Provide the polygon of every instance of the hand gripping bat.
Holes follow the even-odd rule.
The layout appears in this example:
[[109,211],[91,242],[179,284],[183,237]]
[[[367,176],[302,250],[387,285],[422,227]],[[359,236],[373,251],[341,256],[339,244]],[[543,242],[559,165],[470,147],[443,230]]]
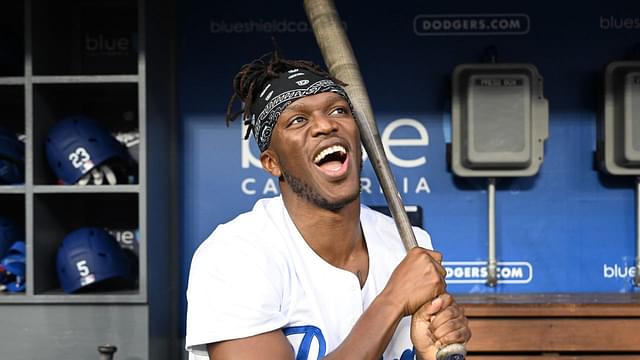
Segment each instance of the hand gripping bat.
[[[354,107],[362,141],[378,178],[393,217],[404,245],[407,250],[417,246],[417,242],[408,217],[404,209],[400,195],[386,157],[365,86],[363,81],[352,49],[332,0],[304,0],[305,10],[326,64],[331,74],[349,85],[346,90]],[[465,360],[466,350],[462,344],[450,344],[440,349],[436,356],[438,360]]]

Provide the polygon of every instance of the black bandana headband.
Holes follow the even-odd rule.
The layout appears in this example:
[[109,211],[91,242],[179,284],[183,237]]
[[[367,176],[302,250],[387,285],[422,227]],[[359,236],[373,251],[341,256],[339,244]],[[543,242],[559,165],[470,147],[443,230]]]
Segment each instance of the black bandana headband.
[[332,80],[306,70],[295,69],[291,69],[286,72],[280,73],[278,77],[272,79],[267,82],[254,99],[251,109],[249,117],[245,119],[245,124],[249,126],[249,131],[253,131],[257,143],[262,153],[269,147],[273,130],[280,115],[288,105],[300,98],[326,92],[333,92],[345,98],[351,107],[349,99],[343,87]]

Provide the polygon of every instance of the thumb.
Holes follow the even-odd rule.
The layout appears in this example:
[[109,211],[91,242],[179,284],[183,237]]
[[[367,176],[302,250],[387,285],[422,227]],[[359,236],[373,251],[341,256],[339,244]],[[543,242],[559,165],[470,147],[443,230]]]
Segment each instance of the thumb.
[[427,250],[428,253],[436,262],[441,263],[442,261],[442,254],[439,252],[431,250]]
[[439,296],[438,296],[429,303],[425,303],[419,310],[421,313],[420,315],[426,318],[428,318],[436,314],[442,310],[444,306],[444,300]]

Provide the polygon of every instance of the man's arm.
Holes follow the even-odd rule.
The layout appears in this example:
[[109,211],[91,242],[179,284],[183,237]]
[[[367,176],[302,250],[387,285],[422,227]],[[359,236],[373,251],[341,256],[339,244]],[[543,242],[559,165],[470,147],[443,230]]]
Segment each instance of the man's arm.
[[[337,349],[327,355],[322,359],[379,359],[391,338],[399,321],[402,317],[401,309],[392,301],[387,300],[384,296],[379,296],[371,304],[356,323],[348,336]],[[225,341],[208,345],[209,359],[220,360],[250,359],[279,360],[294,359],[293,349],[281,329],[250,337]]]
[[[383,291],[378,295],[356,323],[347,337],[338,347],[323,359],[339,359],[378,360],[388,345],[400,320],[405,316],[415,313],[424,303],[433,299],[444,292],[444,270],[433,257],[439,258],[439,254],[422,248],[416,248],[411,250],[394,271]],[[281,330],[277,330],[250,337],[225,341],[208,345],[209,357],[214,360],[263,359],[293,359],[294,355],[290,344]]]
[[250,359],[281,360],[294,359],[294,353],[291,345],[281,330],[279,329],[273,331],[249,337],[208,344],[207,348],[210,359],[220,360],[233,359]]

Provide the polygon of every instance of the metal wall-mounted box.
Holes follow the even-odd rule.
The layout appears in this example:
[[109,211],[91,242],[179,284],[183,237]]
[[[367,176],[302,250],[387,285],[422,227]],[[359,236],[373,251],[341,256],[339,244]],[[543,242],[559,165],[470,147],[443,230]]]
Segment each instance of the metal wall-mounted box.
[[461,64],[454,69],[452,81],[452,169],[456,175],[466,177],[495,177],[530,176],[537,173],[543,160],[544,148],[544,141],[548,136],[548,102],[543,96],[543,81],[535,66],[528,64]]
[[609,173],[615,175],[640,175],[640,61],[620,61],[611,63],[606,67],[605,81],[604,123],[601,127],[600,142],[604,141],[604,155],[603,160],[604,169]]

